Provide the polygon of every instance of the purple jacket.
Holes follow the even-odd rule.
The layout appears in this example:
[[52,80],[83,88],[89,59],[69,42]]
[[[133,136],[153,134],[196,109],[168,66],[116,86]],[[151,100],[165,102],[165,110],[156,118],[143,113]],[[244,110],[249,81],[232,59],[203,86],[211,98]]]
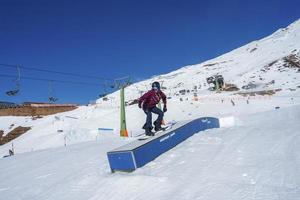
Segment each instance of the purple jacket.
[[166,99],[166,95],[161,91],[160,90],[157,92],[154,90],[150,90],[146,93],[141,97],[140,96],[139,102],[138,104],[144,108],[152,108],[156,106],[162,98],[165,107],[167,102]]

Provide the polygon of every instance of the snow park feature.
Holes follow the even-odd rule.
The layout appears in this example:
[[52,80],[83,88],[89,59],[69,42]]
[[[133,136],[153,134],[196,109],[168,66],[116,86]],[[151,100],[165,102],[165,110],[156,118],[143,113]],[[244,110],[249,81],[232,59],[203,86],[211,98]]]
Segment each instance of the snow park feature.
[[110,166],[112,172],[119,171],[125,171],[129,172],[143,166],[153,160],[157,157],[185,140],[196,133],[202,131],[209,129],[216,128],[220,127],[219,119],[211,117],[203,117],[191,121],[185,122],[177,123],[169,130],[161,133],[149,138],[148,140],[138,140],[120,147],[114,150],[107,153],[108,158]]

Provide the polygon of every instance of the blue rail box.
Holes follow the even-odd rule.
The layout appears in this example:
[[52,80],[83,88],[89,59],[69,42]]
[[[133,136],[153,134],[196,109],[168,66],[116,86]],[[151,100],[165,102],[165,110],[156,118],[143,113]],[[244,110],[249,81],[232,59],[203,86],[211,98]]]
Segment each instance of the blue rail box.
[[159,133],[152,137],[146,140],[137,140],[120,147],[109,152],[107,152],[108,159],[110,166],[112,172],[119,171],[125,171],[129,172],[133,171],[138,168],[143,166],[153,160],[160,155],[169,150],[178,144],[182,142],[194,134],[207,129],[216,128],[220,128],[219,119],[211,117],[205,117],[203,118],[199,118],[191,121],[183,122],[179,122],[172,126],[172,128],[166,131]]

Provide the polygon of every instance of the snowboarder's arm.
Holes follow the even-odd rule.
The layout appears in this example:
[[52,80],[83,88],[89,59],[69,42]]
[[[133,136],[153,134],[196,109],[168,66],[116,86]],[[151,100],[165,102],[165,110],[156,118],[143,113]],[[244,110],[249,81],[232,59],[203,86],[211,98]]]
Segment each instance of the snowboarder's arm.
[[161,95],[160,93],[164,106],[166,107],[167,103],[167,99],[165,94],[162,92],[161,91]]
[[163,112],[167,112],[167,100],[165,99],[167,99],[165,94],[164,94],[162,91],[160,95],[161,97],[164,105],[163,108]]

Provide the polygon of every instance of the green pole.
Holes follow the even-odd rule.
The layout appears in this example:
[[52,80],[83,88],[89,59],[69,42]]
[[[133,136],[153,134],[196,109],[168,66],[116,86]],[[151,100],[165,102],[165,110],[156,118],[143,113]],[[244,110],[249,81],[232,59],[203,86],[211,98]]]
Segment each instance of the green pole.
[[120,92],[120,101],[121,105],[120,106],[121,110],[120,121],[120,136],[123,137],[128,137],[128,134],[126,126],[126,121],[125,106],[124,89],[124,87],[121,87]]

